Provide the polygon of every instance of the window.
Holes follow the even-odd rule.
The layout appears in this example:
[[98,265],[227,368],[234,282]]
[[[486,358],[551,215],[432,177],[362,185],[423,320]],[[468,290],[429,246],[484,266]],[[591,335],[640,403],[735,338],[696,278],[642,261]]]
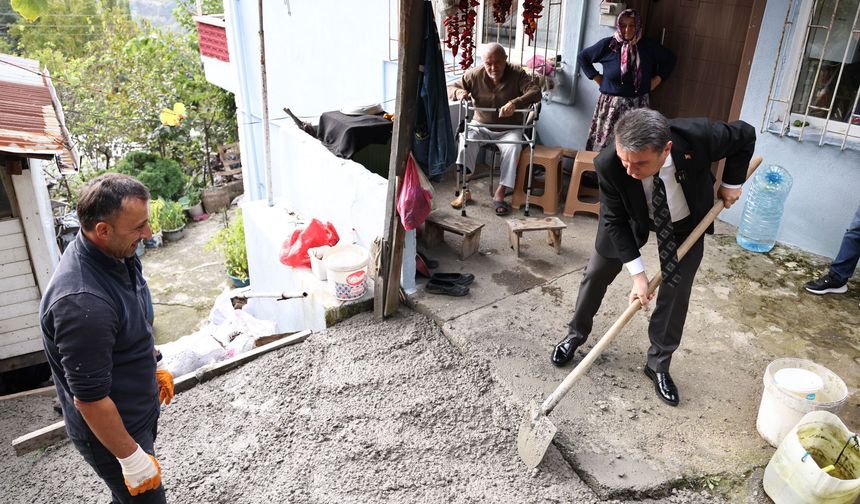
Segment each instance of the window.
[[559,52],[562,34],[564,0],[542,0],[543,8],[537,21],[537,26],[533,40],[529,40],[524,31],[522,16],[525,0],[513,0],[511,11],[504,24],[497,24],[493,15],[493,0],[484,0],[479,8],[477,32],[481,34],[475,53],[480,55],[482,46],[496,41],[507,49],[510,61],[523,65],[536,54],[552,60]]
[[825,143],[839,145],[842,150],[847,147],[860,148],[860,33],[860,0],[795,0],[789,5],[780,46],[780,55],[773,75],[763,129],[782,135],[796,136],[799,140],[814,138],[820,146]]

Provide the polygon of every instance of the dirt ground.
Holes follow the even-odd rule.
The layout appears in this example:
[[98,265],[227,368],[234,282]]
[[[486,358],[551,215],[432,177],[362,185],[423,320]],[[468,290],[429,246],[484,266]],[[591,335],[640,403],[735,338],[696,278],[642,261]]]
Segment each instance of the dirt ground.
[[[314,334],[304,343],[269,354],[235,371],[177,396],[163,411],[156,446],[170,503],[241,503],[284,502],[308,503],[521,502],[626,502],[599,500],[553,448],[536,471],[528,471],[516,455],[515,436],[522,405],[492,380],[488,366],[458,354],[431,320],[403,309],[400,315],[379,325],[366,313],[321,334]],[[68,442],[18,458],[11,452],[10,439],[54,419],[47,398],[33,398],[5,402],[0,410],[0,494],[7,503],[104,502],[109,499],[106,489]],[[659,502],[690,503],[721,502],[718,498],[697,489],[676,491]]]

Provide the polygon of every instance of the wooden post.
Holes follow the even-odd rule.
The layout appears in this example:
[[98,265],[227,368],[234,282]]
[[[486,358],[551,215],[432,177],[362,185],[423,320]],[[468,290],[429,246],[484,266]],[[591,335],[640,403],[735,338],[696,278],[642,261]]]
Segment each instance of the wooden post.
[[424,0],[400,0],[400,16],[397,95],[392,144],[393,148],[390,159],[384,236],[381,250],[382,264],[375,283],[374,315],[379,319],[395,313],[399,302],[400,279],[403,245],[405,234],[396,211],[397,179],[404,174],[406,161],[411,148],[411,142],[417,109],[418,79],[419,72],[418,65],[423,38],[424,18]]

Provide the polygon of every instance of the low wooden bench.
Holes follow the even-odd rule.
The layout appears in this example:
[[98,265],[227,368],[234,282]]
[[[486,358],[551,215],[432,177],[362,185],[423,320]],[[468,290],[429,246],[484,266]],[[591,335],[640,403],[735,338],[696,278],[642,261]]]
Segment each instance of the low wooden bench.
[[423,239],[426,246],[431,247],[442,244],[444,232],[448,231],[463,236],[463,240],[459,256],[462,261],[478,251],[483,224],[474,219],[457,215],[450,215],[435,210],[426,218]]
[[506,221],[509,227],[509,234],[511,246],[516,252],[518,258],[520,254],[520,239],[523,233],[529,231],[538,231],[545,230],[548,232],[547,243],[555,248],[556,254],[560,254],[561,248],[562,231],[566,228],[566,224],[557,217],[545,217],[543,218],[528,218],[510,219]]

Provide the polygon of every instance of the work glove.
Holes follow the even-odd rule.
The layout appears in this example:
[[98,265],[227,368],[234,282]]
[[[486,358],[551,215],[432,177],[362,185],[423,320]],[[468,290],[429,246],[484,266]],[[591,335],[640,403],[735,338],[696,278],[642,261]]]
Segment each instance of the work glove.
[[162,359],[157,362],[156,377],[158,387],[159,399],[161,404],[169,404],[174,396],[174,388],[173,377],[164,364]]
[[135,496],[141,493],[158,488],[161,483],[160,467],[156,459],[152,456],[148,454],[138,445],[136,451],[128,457],[124,458],[117,458],[121,466],[126,486],[131,496]]

